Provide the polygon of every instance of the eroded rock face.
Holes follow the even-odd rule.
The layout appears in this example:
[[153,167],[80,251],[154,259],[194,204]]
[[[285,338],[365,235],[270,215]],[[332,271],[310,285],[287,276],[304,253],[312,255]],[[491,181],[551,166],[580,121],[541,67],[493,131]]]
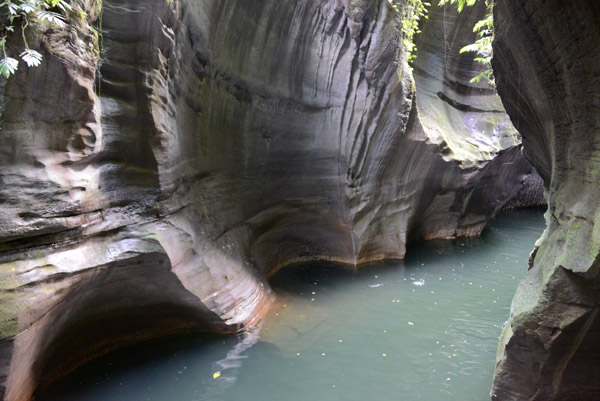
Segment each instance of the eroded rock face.
[[[520,147],[521,139],[504,110],[502,103],[495,90],[486,80],[471,82],[473,78],[483,71],[483,66],[474,60],[473,53],[460,53],[461,48],[477,40],[472,27],[485,16],[486,9],[483,1],[459,15],[453,5],[440,6],[434,1],[429,10],[428,18],[423,23],[422,32],[416,36],[417,56],[414,66],[418,113],[427,141],[439,145],[444,160],[458,162],[463,170],[464,182],[454,191],[448,187],[436,192],[437,198],[453,196],[453,203],[459,206],[459,231],[468,234],[471,223],[472,233],[479,233],[495,214],[500,204],[513,208],[545,205],[543,182],[522,157]],[[444,234],[427,228],[425,238],[436,238]],[[441,208],[437,215],[447,218],[450,212]],[[516,186],[520,186],[519,194],[505,190]],[[419,220],[426,221],[430,218],[429,213],[424,213]],[[452,227],[448,220],[439,226]],[[504,203],[510,198],[509,204]]]
[[[499,208],[521,188],[532,169],[522,157],[513,135],[470,126],[469,132],[481,134],[478,142],[488,144],[485,152],[467,154],[433,136],[431,118],[424,129],[417,110],[412,77],[398,43],[397,18],[386,0],[309,0],[200,0],[104,0],[102,51],[98,57],[96,38],[85,21],[76,28],[36,32],[37,42],[45,51],[45,61],[39,68],[22,71],[2,87],[2,131],[0,135],[0,301],[0,338],[0,368],[10,359],[6,400],[27,400],[38,389],[82,363],[116,347],[176,332],[196,330],[235,332],[256,323],[272,298],[266,277],[283,265],[298,261],[324,259],[353,264],[384,258],[403,258],[409,240],[478,234]],[[472,114],[452,110],[452,132],[460,132],[459,118],[467,123]],[[97,13],[94,0],[77,2],[93,22]],[[423,88],[434,87],[424,77]],[[465,94],[461,102],[474,101]]]
[[570,2],[559,0],[497,0],[495,8],[494,69],[499,92],[510,116],[523,137],[525,152],[549,187],[549,207],[546,217],[548,226],[532,255],[531,269],[519,287],[511,309],[511,316],[500,342],[492,398],[498,400],[515,400],[564,401],[600,399],[600,265],[600,134],[600,118],[598,96],[600,92],[600,48],[598,40],[600,32],[600,3],[593,1]]

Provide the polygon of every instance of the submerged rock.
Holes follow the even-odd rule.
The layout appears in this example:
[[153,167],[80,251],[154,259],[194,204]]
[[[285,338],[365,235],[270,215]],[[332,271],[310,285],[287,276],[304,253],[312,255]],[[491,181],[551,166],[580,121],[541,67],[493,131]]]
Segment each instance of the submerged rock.
[[[9,345],[0,349],[0,370],[10,358],[6,400],[28,400],[37,390],[83,363],[117,347],[176,332],[196,330],[236,332],[256,323],[272,300],[266,277],[282,266],[302,260],[330,260],[353,264],[386,258],[403,258],[410,240],[478,234],[508,199],[518,192],[533,169],[523,158],[515,135],[489,88],[473,88],[464,93],[456,90],[468,77],[459,75],[463,61],[455,55],[466,39],[457,33],[448,70],[441,69],[439,48],[420,53],[424,63],[417,66],[417,93],[399,41],[398,17],[386,1],[312,0],[215,0],[189,1],[103,0],[102,44],[89,26],[97,17],[96,1],[77,1],[88,19],[63,29],[38,29],[30,45],[44,49],[44,63],[37,69],[22,70],[2,87],[2,130],[0,134],[0,337]],[[452,21],[451,28],[471,35],[470,29]]]
[[525,153],[549,188],[548,197],[549,208],[546,214],[547,228],[532,254],[530,271],[520,284],[512,305],[510,319],[501,337],[492,394],[494,400],[566,401],[600,399],[600,255],[600,157],[598,94],[600,90],[600,48],[598,44],[600,21],[600,3],[593,1],[570,2],[559,0],[496,0],[495,7],[494,69],[500,95],[513,122],[522,135]]

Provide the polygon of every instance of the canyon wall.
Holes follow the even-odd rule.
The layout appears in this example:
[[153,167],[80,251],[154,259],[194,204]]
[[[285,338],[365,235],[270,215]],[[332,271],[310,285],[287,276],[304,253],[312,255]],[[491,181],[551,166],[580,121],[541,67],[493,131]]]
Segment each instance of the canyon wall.
[[600,48],[598,40],[600,33],[600,3],[596,1],[530,0],[496,0],[494,13],[495,32],[493,64],[499,93],[514,124],[522,135],[525,153],[549,188],[549,208],[546,214],[547,228],[531,256],[529,273],[520,284],[511,309],[511,315],[500,342],[492,399],[498,400],[563,401],[596,400],[600,399],[600,267],[600,88]]
[[[404,257],[409,241],[478,234],[507,200],[519,192],[533,171],[518,147],[519,138],[509,126],[489,88],[469,86],[467,75],[458,76],[463,58],[454,55],[448,68],[442,68],[439,48],[423,49],[415,85],[399,40],[398,16],[385,0],[200,0],[104,0],[100,38],[89,25],[99,17],[94,0],[77,0],[70,25],[59,29],[46,26],[31,27],[29,45],[44,52],[44,62],[36,69],[21,68],[16,76],[1,83],[0,184],[0,382],[6,382],[6,400],[24,400],[81,364],[115,348],[156,337],[184,331],[238,332],[257,323],[273,298],[266,278],[280,267],[302,260],[331,260],[355,265],[378,259]],[[455,54],[466,39],[457,33],[450,43]],[[471,26],[458,27],[458,20],[449,24],[455,32],[471,33]],[[14,37],[9,45],[18,50],[20,38]]]

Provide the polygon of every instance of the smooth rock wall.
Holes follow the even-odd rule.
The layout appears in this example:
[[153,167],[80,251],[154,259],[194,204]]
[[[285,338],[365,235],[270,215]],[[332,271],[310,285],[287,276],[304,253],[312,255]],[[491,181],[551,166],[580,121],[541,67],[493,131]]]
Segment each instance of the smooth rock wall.
[[[440,188],[429,192],[428,197],[434,197],[428,209],[417,212],[420,238],[450,237],[454,234],[443,230],[457,226],[456,235],[477,235],[509,198],[511,203],[523,207],[544,205],[543,186],[538,175],[521,154],[521,139],[504,110],[502,103],[493,86],[485,79],[478,82],[471,82],[472,78],[482,72],[484,67],[474,60],[474,53],[461,53],[460,49],[478,39],[472,27],[485,16],[486,8],[484,2],[479,2],[458,14],[455,5],[440,6],[434,1],[429,8],[428,17],[421,22],[421,32],[414,37],[417,49],[414,70],[418,114],[426,141],[440,147],[437,151],[447,163],[444,167],[440,166],[432,177],[427,177],[426,182],[433,182],[455,163],[460,166],[462,179],[455,186],[447,185],[452,181],[446,179]],[[518,187],[520,192],[516,196],[513,189]]]
[[[2,130],[0,134],[0,339],[0,369],[10,359],[5,399],[29,400],[35,391],[96,356],[128,344],[183,331],[235,332],[256,325],[272,299],[266,278],[278,268],[301,260],[331,260],[354,264],[385,258],[403,258],[410,240],[478,234],[507,200],[517,193],[532,170],[513,139],[506,147],[486,127],[468,129],[490,143],[486,151],[463,156],[431,136],[431,123],[423,129],[411,74],[400,46],[397,16],[385,0],[265,0],[249,2],[245,0],[103,0],[101,51],[89,24],[98,17],[95,0],[77,0],[76,5],[88,13],[88,20],[67,29],[36,29],[30,43],[45,50],[44,64],[36,69],[23,69],[2,87]],[[473,118],[452,111],[454,124],[448,136],[461,131],[457,118]]]
[[496,31],[493,63],[499,93],[513,122],[522,135],[525,153],[549,188],[549,208],[546,214],[547,228],[532,254],[529,273],[520,284],[512,305],[510,319],[501,337],[492,394],[494,400],[565,401],[600,400],[600,181],[600,104],[598,95],[600,91],[600,3],[596,1],[530,0],[497,0],[494,13]]

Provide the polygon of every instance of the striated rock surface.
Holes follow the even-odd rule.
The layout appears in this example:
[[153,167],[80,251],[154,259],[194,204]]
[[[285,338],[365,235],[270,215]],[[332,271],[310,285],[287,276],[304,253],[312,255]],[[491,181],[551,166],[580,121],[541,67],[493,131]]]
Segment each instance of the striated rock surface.
[[521,283],[512,305],[510,318],[500,341],[492,398],[496,400],[575,401],[600,399],[600,185],[600,115],[599,111],[600,75],[600,5],[597,1],[527,0],[497,0],[494,14],[496,30],[493,62],[499,93],[513,122],[522,135],[525,152],[549,188],[549,208],[546,216],[547,228],[532,254],[529,273]]
[[[462,93],[453,88],[469,79],[458,75],[462,57],[442,71],[438,47],[430,49],[418,70],[431,75],[417,78],[417,94],[399,42],[397,17],[386,0],[202,0],[103,0],[102,47],[89,24],[97,18],[96,1],[78,0],[74,4],[88,16],[76,12],[79,23],[64,29],[35,28],[29,45],[44,50],[44,62],[38,69],[23,69],[2,87],[0,153],[0,378],[6,377],[6,400],[29,400],[36,391],[90,359],[120,346],[182,331],[236,332],[257,323],[272,299],[266,277],[284,265],[298,261],[323,259],[355,264],[377,259],[404,257],[409,240],[478,234],[502,205],[521,189],[532,168],[522,157],[517,138],[498,109],[479,111],[457,108],[455,103],[500,106],[488,89],[474,88]],[[437,128],[431,110],[448,115]],[[452,21],[452,29],[471,34],[470,29]],[[472,123],[481,113],[487,120],[482,126]],[[465,40],[458,34],[454,53]]]
[[419,113],[424,129],[432,142],[445,144],[450,158],[461,161],[465,165],[470,165],[493,159],[500,150],[520,145],[520,136],[511,123],[495,90],[484,78],[479,83],[470,81],[482,71],[483,66],[474,60],[474,52],[459,53],[463,47],[474,42],[477,38],[472,27],[485,16],[486,8],[484,2],[479,3],[459,14],[453,5],[439,6],[433,3],[429,10],[428,19],[423,22],[422,32],[416,37],[417,55],[414,67],[414,74],[417,92]]
[[[429,10],[428,19],[423,21],[422,32],[416,36],[417,56],[414,66],[418,114],[427,141],[438,145],[445,161],[459,163],[465,180],[453,195],[453,204],[460,206],[457,211],[459,232],[463,234],[478,233],[489,221],[509,198],[511,207],[522,207],[544,205],[542,180],[520,153],[521,139],[504,110],[502,103],[494,88],[483,80],[479,83],[470,81],[482,71],[482,65],[474,60],[473,53],[460,53],[461,48],[477,40],[472,27],[485,16],[486,9],[483,1],[462,13],[457,13],[454,5],[439,6],[434,1]],[[424,238],[432,238],[446,236],[426,226]],[[447,187],[437,192],[437,199],[446,198],[454,191]],[[450,215],[442,208],[436,212],[445,219]],[[421,221],[431,219],[429,211],[420,216]],[[452,227],[447,220],[441,222],[440,227]],[[517,194],[508,188],[521,187]]]

